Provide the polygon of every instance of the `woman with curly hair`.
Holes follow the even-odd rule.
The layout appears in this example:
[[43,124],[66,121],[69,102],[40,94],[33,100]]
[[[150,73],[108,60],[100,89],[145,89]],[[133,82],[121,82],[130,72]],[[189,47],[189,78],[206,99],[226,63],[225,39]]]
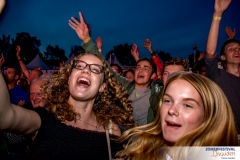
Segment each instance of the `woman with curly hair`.
[[125,131],[119,139],[120,142],[128,142],[124,150],[120,151],[117,155],[128,157],[125,159],[137,160],[142,159],[146,160],[169,159],[188,159],[191,155],[191,159],[196,155],[191,153],[188,147],[205,146],[238,146],[238,139],[232,111],[228,101],[221,89],[213,82],[207,78],[194,73],[184,72],[178,72],[180,73],[175,73],[169,77],[163,90],[163,97],[160,102],[160,106],[158,114],[153,122],[147,125],[133,128]]
[[[0,129],[12,130],[19,133],[26,134],[36,133],[33,146],[33,159],[107,159],[112,155],[114,156],[116,152],[122,149],[122,145],[115,142],[112,138],[116,138],[121,135],[119,124],[123,127],[130,128],[134,126],[132,115],[133,110],[126,91],[114,77],[110,72],[105,62],[100,56],[89,53],[85,53],[78,56],[66,66],[60,69],[59,73],[53,76],[53,78],[42,87],[43,94],[42,97],[47,98],[48,104],[43,108],[38,108],[34,111],[28,110],[10,103],[8,91],[2,75],[0,77],[0,84],[2,88],[0,91]],[[111,151],[109,151],[108,147],[111,147]]]

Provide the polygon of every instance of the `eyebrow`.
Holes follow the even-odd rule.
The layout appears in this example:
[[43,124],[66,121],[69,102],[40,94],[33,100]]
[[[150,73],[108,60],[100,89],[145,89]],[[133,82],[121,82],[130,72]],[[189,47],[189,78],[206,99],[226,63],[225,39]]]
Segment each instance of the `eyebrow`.
[[[200,105],[195,99],[191,98],[183,98],[183,101],[193,101],[199,105]],[[165,92],[163,96],[165,96],[165,95],[171,98],[172,99],[173,99],[172,96],[166,93]]]
[[[145,66],[142,67],[145,67],[150,68],[150,66],[143,65]],[[141,67],[141,65],[137,65],[136,67]]]

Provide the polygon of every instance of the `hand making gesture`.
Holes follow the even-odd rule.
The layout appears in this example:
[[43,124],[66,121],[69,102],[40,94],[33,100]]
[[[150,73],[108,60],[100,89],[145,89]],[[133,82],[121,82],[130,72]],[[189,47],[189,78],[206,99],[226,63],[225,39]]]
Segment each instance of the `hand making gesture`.
[[0,63],[0,73],[1,71],[2,66],[5,61],[3,54],[1,54]]
[[81,12],[79,12],[80,21],[79,22],[76,18],[72,17],[71,18],[69,21],[69,26],[74,30],[75,30],[79,38],[84,41],[85,40],[89,39],[90,38],[88,25],[85,22],[83,16]]
[[230,27],[226,27],[225,30],[226,33],[228,37],[228,39],[234,39],[234,38],[236,34],[236,30],[234,27],[233,31]]
[[99,52],[102,53],[102,38],[101,37],[97,37],[96,42],[97,47]]
[[140,56],[139,55],[138,46],[135,44],[133,44],[131,49],[131,53],[137,63],[138,59],[139,61]]
[[222,16],[222,13],[227,9],[231,2],[231,0],[215,0],[214,11],[215,9],[214,15],[217,16]]
[[144,43],[144,47],[151,53],[153,53],[152,46],[152,44],[149,38],[148,38],[146,39],[145,39]]

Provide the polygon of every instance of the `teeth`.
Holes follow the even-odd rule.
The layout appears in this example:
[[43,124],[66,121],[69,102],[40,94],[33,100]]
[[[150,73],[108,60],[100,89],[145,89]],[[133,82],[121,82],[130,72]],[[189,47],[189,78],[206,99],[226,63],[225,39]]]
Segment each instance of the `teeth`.
[[79,78],[77,82],[78,83],[80,83],[80,81],[84,81],[85,82],[89,85],[90,85],[90,81],[88,79],[84,78]]

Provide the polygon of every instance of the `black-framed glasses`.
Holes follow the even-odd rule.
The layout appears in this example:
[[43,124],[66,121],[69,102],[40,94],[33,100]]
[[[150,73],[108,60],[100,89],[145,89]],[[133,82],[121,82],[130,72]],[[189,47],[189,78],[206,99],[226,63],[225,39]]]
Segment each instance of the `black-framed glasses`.
[[84,69],[88,66],[90,71],[93,73],[98,74],[99,74],[103,71],[104,67],[102,65],[96,64],[89,64],[83,61],[79,60],[74,60],[73,63],[73,67],[79,70],[83,70]]

